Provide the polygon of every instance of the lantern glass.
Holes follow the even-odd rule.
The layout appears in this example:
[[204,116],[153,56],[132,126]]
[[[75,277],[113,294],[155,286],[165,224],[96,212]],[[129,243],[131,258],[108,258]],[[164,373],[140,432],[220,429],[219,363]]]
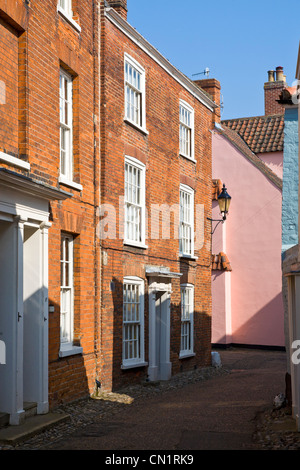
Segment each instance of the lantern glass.
[[218,196],[218,200],[219,208],[221,213],[227,214],[229,210],[231,199],[230,195],[227,192],[227,190],[224,183],[221,194]]

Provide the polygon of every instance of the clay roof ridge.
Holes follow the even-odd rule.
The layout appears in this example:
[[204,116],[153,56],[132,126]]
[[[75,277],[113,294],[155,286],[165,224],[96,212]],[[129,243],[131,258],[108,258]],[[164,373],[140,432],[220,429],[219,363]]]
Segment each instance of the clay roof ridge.
[[274,113],[276,114],[262,115],[253,116],[243,117],[233,118],[222,120],[221,123],[237,121],[249,120],[260,119],[266,119],[274,117],[282,118],[284,116],[283,113]]

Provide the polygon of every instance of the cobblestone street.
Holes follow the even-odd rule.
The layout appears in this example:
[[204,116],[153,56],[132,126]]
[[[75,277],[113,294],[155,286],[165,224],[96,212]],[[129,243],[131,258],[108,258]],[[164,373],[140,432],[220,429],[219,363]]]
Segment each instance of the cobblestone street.
[[285,352],[236,349],[220,352],[222,368],[211,367],[181,374],[166,382],[149,385],[144,384],[133,386],[116,393],[102,393],[95,399],[82,400],[59,408],[56,412],[69,413],[70,419],[13,447],[4,445],[1,450],[58,450],[62,449],[73,450],[196,450],[237,450],[241,449],[250,450],[300,450],[300,435],[296,431],[288,407],[277,410],[273,409],[273,400],[276,395],[284,392],[285,379]]

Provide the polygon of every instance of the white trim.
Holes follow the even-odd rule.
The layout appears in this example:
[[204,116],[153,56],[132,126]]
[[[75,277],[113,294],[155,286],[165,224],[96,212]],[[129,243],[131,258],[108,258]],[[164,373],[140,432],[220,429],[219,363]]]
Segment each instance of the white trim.
[[[194,289],[195,291],[194,285],[189,283],[185,283],[180,285],[181,303],[181,319],[180,342],[180,349],[179,358],[183,358],[195,356],[194,349]],[[182,292],[188,290],[192,293],[191,294],[192,312],[189,312],[190,316],[190,319],[185,321],[190,323],[190,349],[186,350],[182,350],[181,348],[182,344],[182,322],[183,324],[182,315]]]
[[[187,129],[189,127],[191,134],[190,136],[191,140],[190,144],[191,150],[191,151],[190,155],[183,152],[181,152],[180,145],[180,134],[179,137],[179,154],[185,158],[186,158],[196,163],[195,157],[195,153],[194,149],[195,145],[195,117],[194,119],[195,114],[194,109],[190,104],[185,101],[181,99],[179,101],[179,134],[180,132],[180,127],[182,123]],[[180,109],[181,107],[185,109],[190,113],[190,117],[191,121],[189,126],[182,122],[180,118]]]
[[144,289],[145,283],[144,279],[134,276],[123,277],[123,310],[124,308],[124,285],[138,285],[140,290],[139,307],[139,322],[140,327],[139,329],[140,333],[139,342],[139,350],[140,358],[126,359],[124,358],[125,354],[124,345],[124,309],[123,311],[122,334],[122,360],[121,369],[127,369],[137,367],[142,367],[147,365],[147,362],[145,362],[145,355],[144,332],[144,304],[145,294]]
[[68,285],[63,284],[64,279],[61,279],[60,286],[60,329],[62,325],[62,307],[63,291],[67,289],[69,292],[69,304],[67,310],[63,313],[67,313],[66,317],[68,322],[66,329],[67,333],[67,337],[62,338],[62,336],[60,333],[60,350],[62,351],[69,350],[73,349],[74,327],[74,238],[72,235],[62,232],[61,235],[61,248],[63,241],[66,241],[68,248],[68,257],[69,258],[65,259],[65,252],[63,252],[63,259],[60,259],[60,266],[67,264],[68,268],[68,276],[69,280]]
[[179,355],[179,359],[182,359],[191,357],[195,357],[197,355],[194,353],[185,353],[180,351]]
[[145,243],[140,243],[133,241],[125,239],[124,238],[123,244],[127,246],[132,246],[138,248],[144,249],[148,249],[148,245],[144,244]]
[[[155,278],[155,277],[150,280],[148,293],[149,303],[149,360],[148,375],[150,381],[163,380],[168,380],[172,374],[172,365],[170,359],[171,317],[171,279],[167,282],[159,282],[161,278]],[[163,346],[160,352],[160,356],[158,359],[157,350],[157,344],[161,334],[163,338]],[[157,323],[157,303],[160,302],[161,312],[161,322]],[[162,296],[158,300],[156,293],[161,292]]]
[[70,15],[68,15],[66,11],[58,4],[57,9],[58,13],[60,13],[67,21],[68,22],[79,32],[81,32],[81,28],[78,23],[74,20],[73,19]]
[[58,181],[59,183],[77,190],[81,191],[83,190],[83,186],[80,184],[73,181],[68,180],[64,175],[60,175],[58,179]]
[[129,124],[146,135],[149,135],[149,132],[144,128],[139,126],[135,123],[129,119],[125,117],[124,118],[124,122],[128,123]]
[[82,354],[83,352],[83,348],[78,346],[75,346],[71,344],[67,343],[61,343],[59,353],[59,357],[67,357],[73,355]]
[[188,253],[184,252],[179,248],[179,256],[191,259],[197,259],[194,255],[194,239],[195,235],[194,220],[194,196],[195,190],[189,186],[182,184],[180,184],[179,197],[179,212],[180,210],[179,217],[179,246],[181,245],[181,238],[180,234],[181,226],[181,201],[180,192],[184,192],[190,195],[191,197],[191,205],[190,209],[191,213],[191,219],[190,224],[192,232],[191,235],[191,253]]
[[211,111],[218,107],[215,102],[211,99],[197,86],[187,77],[177,69],[163,56],[125,20],[112,8],[109,7],[105,9],[105,16],[124,34],[128,37],[142,50],[146,53],[182,86]]
[[[59,80],[59,95],[60,117],[60,176],[66,180],[72,181],[74,167],[73,156],[73,78],[64,68],[60,67]],[[62,160],[61,156],[62,152],[62,143],[61,139],[62,133],[62,129],[67,132],[67,138],[65,144],[66,148],[64,150],[64,159],[65,171],[66,172],[62,173]],[[67,122],[63,122],[61,118],[61,100],[63,100],[63,109],[67,102],[67,116],[68,114]],[[67,96],[65,96],[65,91],[64,86],[62,82],[63,78],[67,84]],[[63,115],[65,121],[65,111]],[[62,96],[62,92],[63,94],[63,99]]]
[[[146,193],[145,195],[146,189],[145,185],[146,177],[146,165],[141,162],[135,158],[127,155],[125,155],[124,164],[124,228],[123,232],[124,236],[123,244],[130,245],[146,249],[149,247],[145,243],[145,236],[146,214],[146,205],[145,201]],[[135,167],[141,171],[140,192],[140,197],[141,217],[141,231],[140,235],[141,237],[141,241],[132,240],[127,238],[126,219],[126,209],[125,186],[126,182],[125,177],[125,166],[127,164]]]
[[6,217],[8,213],[9,214],[13,216],[17,215],[21,215],[28,218],[41,221],[42,222],[48,221],[49,217],[49,212],[48,212],[27,206],[22,204],[14,203],[0,202],[0,211],[6,214]]
[[[135,59],[125,52],[124,55],[124,121],[125,121],[131,124],[139,130],[148,135],[148,131],[146,129],[146,98],[145,75],[145,70]],[[141,125],[130,119],[126,114],[126,87],[127,83],[125,69],[126,63],[132,67],[137,70],[140,75],[140,88],[135,90],[139,92],[141,99],[140,107],[141,117],[141,121],[142,121]],[[134,88],[129,84],[128,86],[131,88]]]
[[1,151],[0,152],[0,161],[2,161],[8,164],[21,168],[21,169],[30,170],[30,164],[16,157],[14,157],[8,154]]
[[64,200],[73,196],[67,192],[44,184],[40,182],[36,181],[21,174],[13,172],[5,168],[0,167],[0,178],[1,186],[5,187],[8,189],[12,189],[12,187],[14,191],[22,192],[25,196],[22,198],[29,196],[33,196],[34,198],[48,200]]
[[148,362],[137,362],[139,363],[135,363],[128,365],[122,364],[121,367],[122,370],[132,369],[133,368],[144,367],[148,365]]

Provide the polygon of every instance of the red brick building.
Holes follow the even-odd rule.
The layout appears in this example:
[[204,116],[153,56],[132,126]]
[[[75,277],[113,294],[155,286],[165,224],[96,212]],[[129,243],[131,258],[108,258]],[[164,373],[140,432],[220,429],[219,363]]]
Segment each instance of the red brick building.
[[107,391],[140,380],[166,380],[174,373],[211,364],[211,239],[209,218],[211,214],[211,130],[214,124],[216,105],[213,99],[218,82],[208,79],[206,92],[176,69],[133,28],[126,21],[127,1],[35,0],[0,1],[0,233],[0,411],[7,414],[12,425],[23,421],[27,403],[36,403],[37,413],[43,414],[57,404],[93,394],[97,379]]
[[[109,7],[104,9],[101,33],[101,55],[103,59],[101,73],[101,207],[100,238],[102,258],[101,295],[101,366],[100,377],[103,388],[119,387],[135,381],[148,380],[167,380],[172,374],[211,364],[211,243],[210,224],[207,220],[211,212],[211,134],[216,106],[210,95],[177,70],[126,21],[126,1],[111,1]],[[207,80],[210,93],[220,84],[214,80]]]
[[46,2],[42,0],[0,0],[0,83],[1,91],[0,116],[0,339],[5,346],[5,364],[0,364],[0,411],[9,414],[12,425],[22,422],[27,403],[36,403],[38,413],[46,413],[49,407],[61,402],[88,395],[94,388],[97,364],[99,319],[97,246],[96,239],[96,211],[99,199],[99,163],[98,94],[95,76],[99,71],[96,27],[98,23],[97,10],[91,2],[53,0]]

